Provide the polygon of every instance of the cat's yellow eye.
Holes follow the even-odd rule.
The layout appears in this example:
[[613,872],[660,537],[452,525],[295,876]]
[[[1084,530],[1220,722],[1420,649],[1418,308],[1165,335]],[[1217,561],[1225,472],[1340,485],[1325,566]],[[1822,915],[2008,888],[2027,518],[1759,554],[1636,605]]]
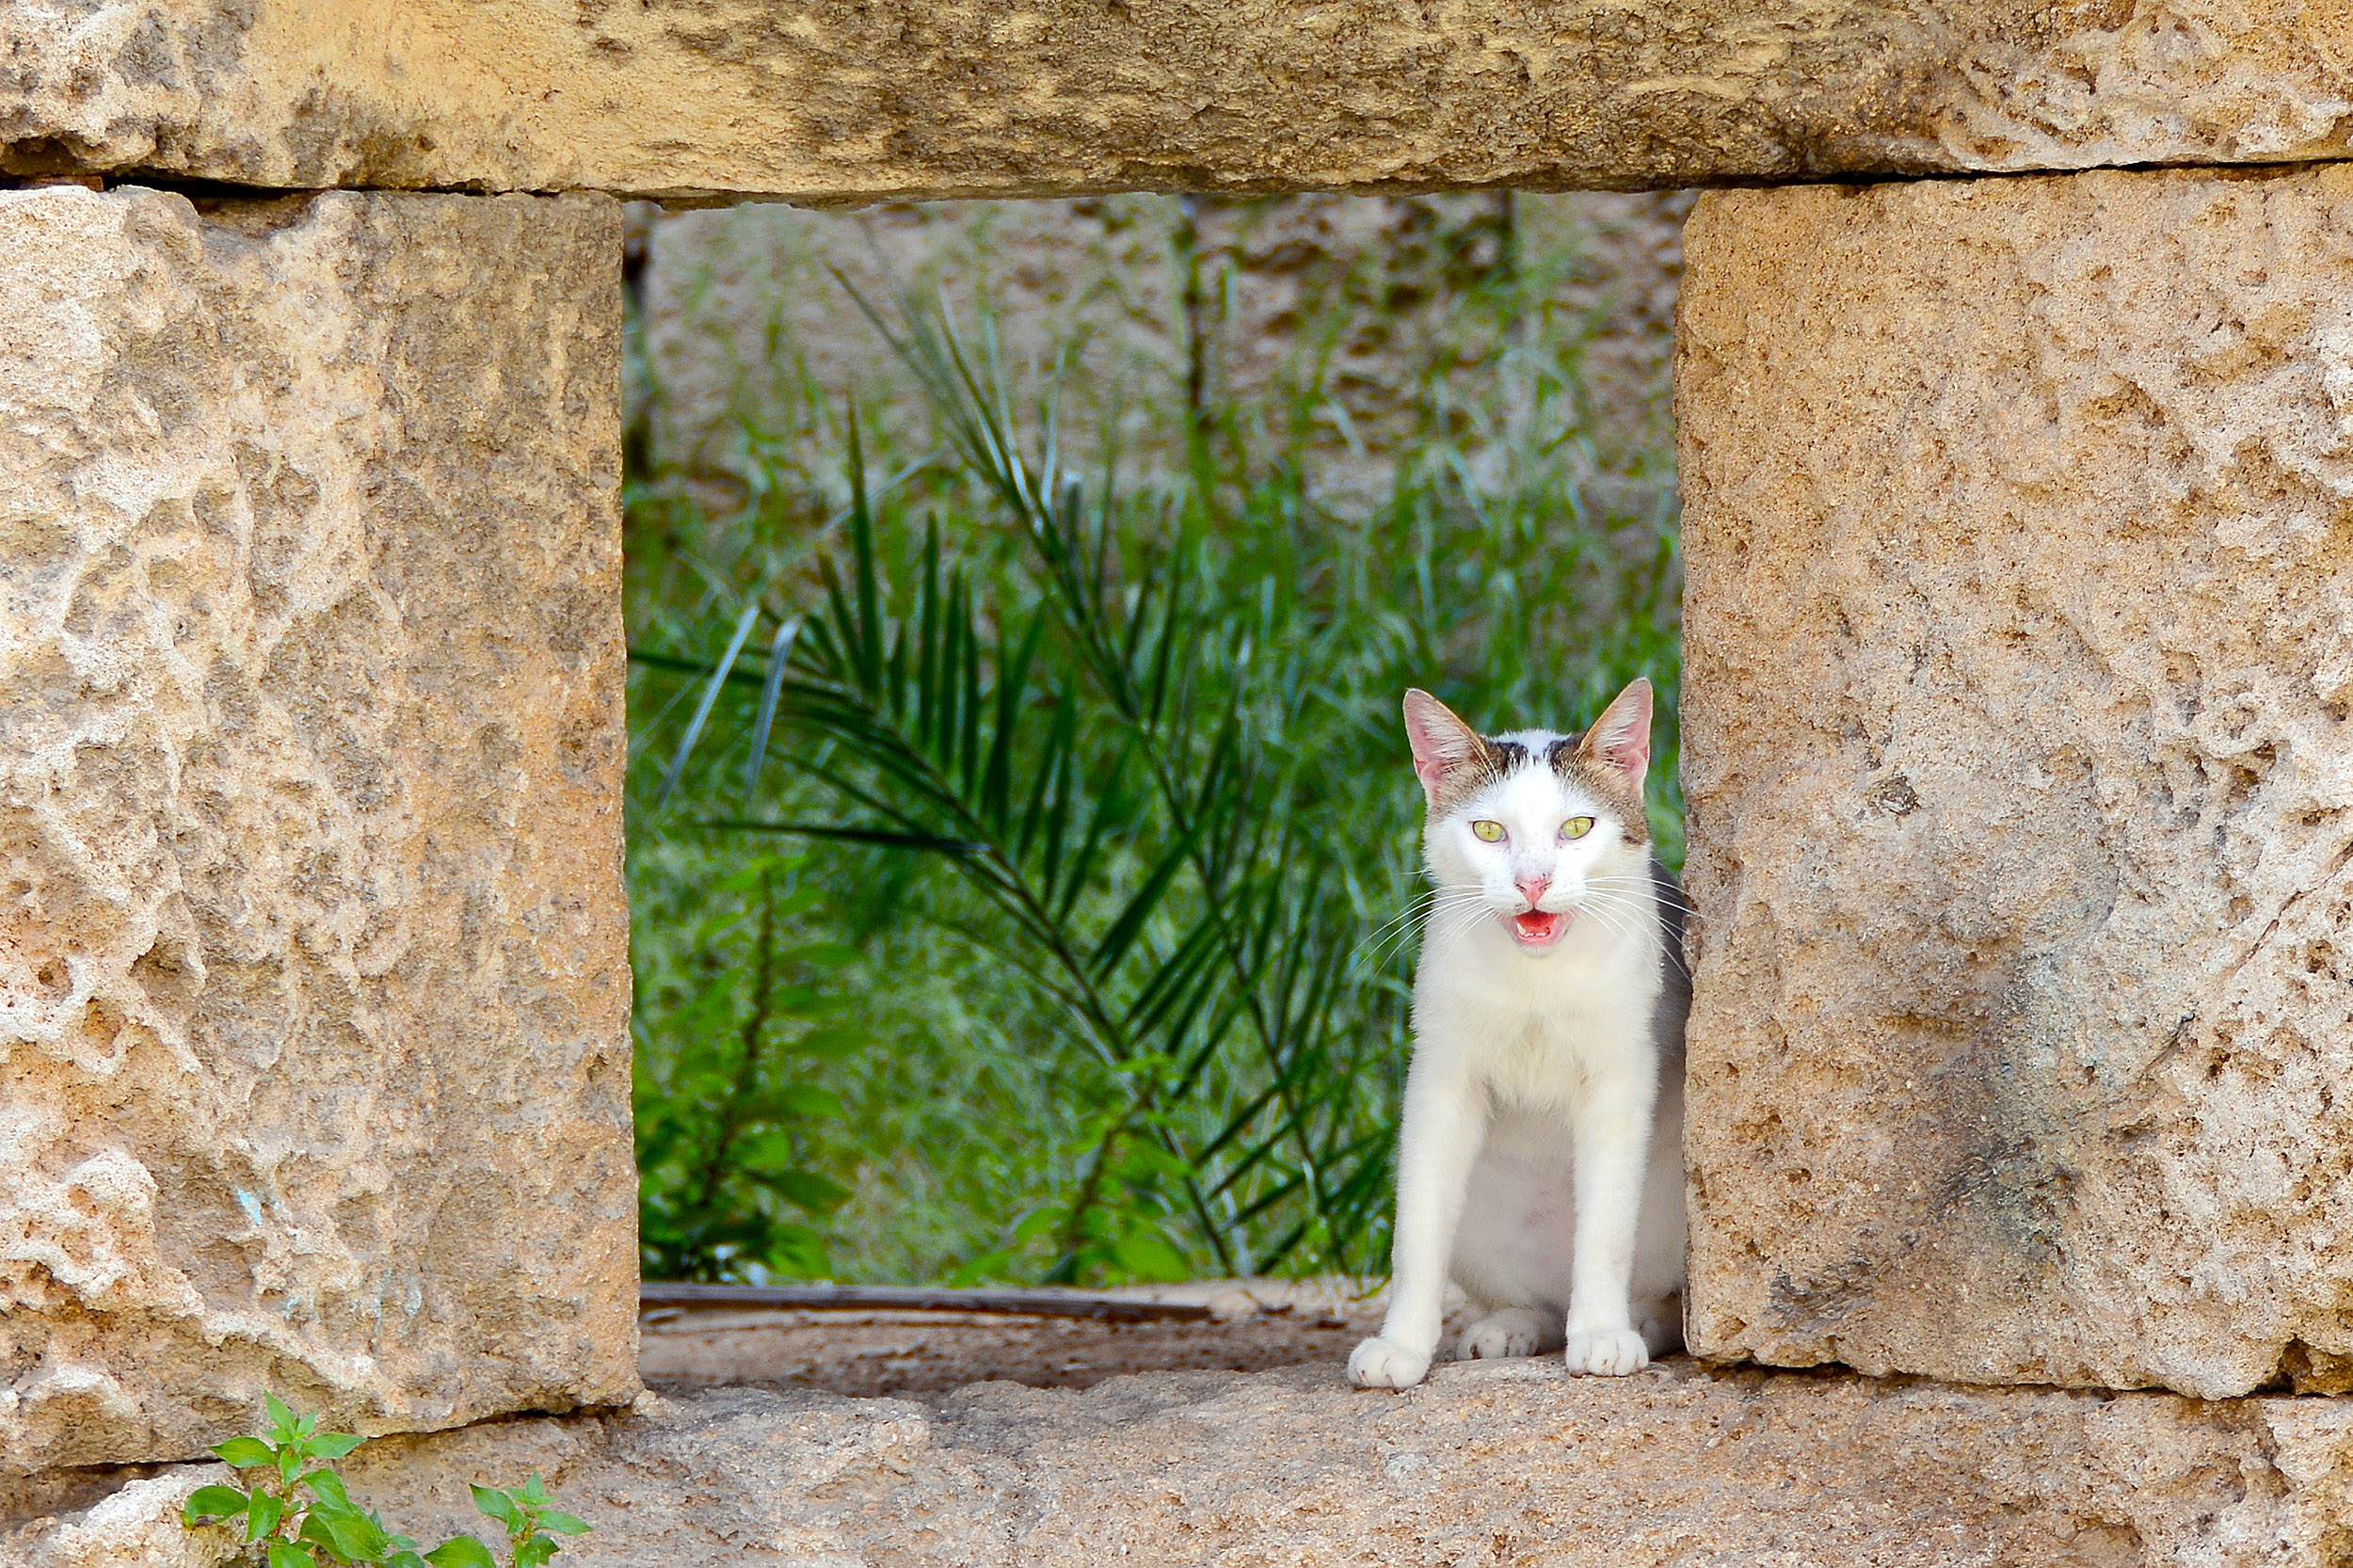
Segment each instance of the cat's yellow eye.
[[1501,824],[1489,820],[1478,820],[1471,823],[1472,829],[1477,838],[1484,842],[1493,843],[1501,841],[1505,837],[1505,829]]
[[1563,840],[1577,840],[1586,836],[1593,828],[1595,819],[1590,816],[1580,816],[1566,820],[1561,830]]

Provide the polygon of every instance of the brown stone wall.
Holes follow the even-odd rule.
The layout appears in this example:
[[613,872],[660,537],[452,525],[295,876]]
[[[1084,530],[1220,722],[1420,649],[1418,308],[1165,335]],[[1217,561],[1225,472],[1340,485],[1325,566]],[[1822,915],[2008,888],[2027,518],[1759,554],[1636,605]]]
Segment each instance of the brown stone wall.
[[16,0],[0,10],[0,172],[156,170],[263,186],[583,188],[721,201],[756,194],[831,200],[1069,195],[1140,189],[1253,192],[1457,188],[1673,188],[1732,180],[2346,157],[2353,104],[2353,13],[2326,0],[1823,0],[1759,6],[1744,0],[1452,0],[1435,7],[1357,0]]
[[618,868],[623,668],[618,597],[618,207],[608,200],[344,195],[204,203],[153,191],[56,188],[0,193],[0,1469],[182,1456],[254,1425],[265,1388],[364,1432],[442,1427],[505,1411],[629,1399],[635,1389],[626,920]]
[[2266,1386],[2353,1388],[2353,177],[2349,168],[2230,174],[2167,172],[1731,193],[1703,198],[1688,230],[1679,394],[1689,590],[1683,759],[1699,936],[1689,1122],[1694,1349],[1788,1367],[1829,1362],[1969,1382],[2171,1387],[2212,1398]]
[[1055,387],[1064,450],[1084,466],[1104,432],[1113,432],[1129,475],[1184,464],[1186,412],[1195,371],[1204,406],[1247,412],[1243,442],[1263,456],[1303,454],[1318,491],[1348,499],[1385,495],[1398,467],[1440,441],[1477,454],[1511,425],[1524,376],[1574,361],[1586,388],[1583,431],[1601,472],[1664,485],[1671,443],[1672,320],[1688,194],[1492,195],[1412,198],[1311,196],[1233,203],[1142,196],[1064,201],[906,204],[834,214],[767,205],[666,215],[642,209],[648,380],[641,416],[654,466],[678,472],[719,506],[744,494],[737,477],[756,449],[773,460],[839,468],[841,411],[855,395],[866,422],[902,420],[907,442],[923,442],[920,390],[853,300],[852,289],[892,317],[903,296],[926,312],[947,299],[974,348],[983,312],[992,319],[1009,382],[1036,396]]

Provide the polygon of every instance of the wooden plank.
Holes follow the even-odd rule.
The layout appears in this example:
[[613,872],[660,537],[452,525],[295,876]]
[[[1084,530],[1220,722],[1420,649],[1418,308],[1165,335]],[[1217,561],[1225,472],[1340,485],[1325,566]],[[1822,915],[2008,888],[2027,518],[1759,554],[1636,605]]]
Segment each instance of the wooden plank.
[[1116,1322],[1208,1320],[1213,1316],[1209,1307],[1200,1304],[1149,1301],[1119,1296],[1060,1289],[968,1289],[827,1286],[762,1287],[728,1284],[647,1282],[639,1289],[640,1308],[767,1308],[812,1310],[925,1311],[1064,1318]]

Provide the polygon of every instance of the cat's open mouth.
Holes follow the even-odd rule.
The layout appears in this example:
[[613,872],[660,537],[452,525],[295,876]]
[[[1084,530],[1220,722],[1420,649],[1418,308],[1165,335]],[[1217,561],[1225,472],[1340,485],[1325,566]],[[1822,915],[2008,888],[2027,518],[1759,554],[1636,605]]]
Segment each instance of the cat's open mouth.
[[1568,926],[1569,915],[1565,912],[1541,911],[1532,910],[1511,917],[1508,922],[1516,940],[1525,947],[1540,947],[1548,946],[1559,939]]

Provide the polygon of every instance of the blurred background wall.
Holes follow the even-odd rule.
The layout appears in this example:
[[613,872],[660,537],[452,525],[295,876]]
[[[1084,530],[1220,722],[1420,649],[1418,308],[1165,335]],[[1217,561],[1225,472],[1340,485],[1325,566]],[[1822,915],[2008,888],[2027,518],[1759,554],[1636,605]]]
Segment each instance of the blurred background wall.
[[713,507],[737,503],[751,450],[822,429],[856,393],[864,419],[888,426],[922,402],[852,291],[888,317],[947,301],[977,352],[983,318],[993,319],[1006,377],[1040,400],[1055,397],[1063,439],[1085,456],[1107,436],[1121,443],[1124,469],[1183,461],[1185,424],[1166,416],[1171,407],[1204,409],[1226,447],[1300,455],[1318,498],[1340,504],[1388,489],[1401,458],[1437,440],[1477,456],[1514,416],[1510,396],[1497,400],[1497,367],[1515,339],[1542,338],[1551,363],[1567,348],[1581,361],[1579,430],[1599,473],[1657,481],[1657,456],[1672,447],[1670,359],[1686,193],[1385,197],[1312,196],[1245,200],[1127,196],[1060,201],[903,204],[841,213],[761,205],[668,214],[641,203],[630,215],[631,270],[644,332],[629,411],[643,470],[675,475]]

